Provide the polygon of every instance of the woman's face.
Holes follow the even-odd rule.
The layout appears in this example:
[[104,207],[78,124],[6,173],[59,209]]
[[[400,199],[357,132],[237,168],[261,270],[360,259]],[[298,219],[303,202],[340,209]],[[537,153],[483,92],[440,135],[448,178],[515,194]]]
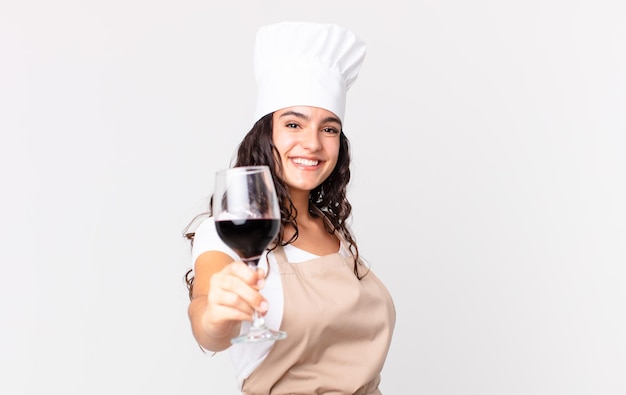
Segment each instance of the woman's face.
[[279,153],[279,159],[282,164],[282,171],[281,178],[291,190],[311,191],[322,183],[332,172],[338,160],[340,144],[341,121],[331,112],[317,107],[301,106],[283,108],[273,113],[273,123],[272,140]]

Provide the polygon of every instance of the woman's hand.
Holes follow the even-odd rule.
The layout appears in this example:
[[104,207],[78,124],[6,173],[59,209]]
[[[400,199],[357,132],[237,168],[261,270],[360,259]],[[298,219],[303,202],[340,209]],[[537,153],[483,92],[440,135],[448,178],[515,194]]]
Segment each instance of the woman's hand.
[[263,316],[267,311],[267,302],[258,291],[264,286],[265,273],[261,268],[255,271],[240,261],[233,261],[231,257],[221,252],[213,251],[207,251],[199,256],[196,261],[194,272],[193,296],[188,311],[194,336],[198,342],[203,348],[213,351],[221,351],[231,346],[230,339],[238,335],[242,320],[251,321],[255,308]]
[[262,269],[254,270],[241,261],[236,261],[227,265],[221,270],[211,276],[207,301],[207,308],[202,320],[207,332],[212,331],[216,336],[220,336],[226,327],[234,322],[251,321],[255,309],[262,315],[267,312],[267,303],[258,291],[264,286],[264,278],[265,274]]

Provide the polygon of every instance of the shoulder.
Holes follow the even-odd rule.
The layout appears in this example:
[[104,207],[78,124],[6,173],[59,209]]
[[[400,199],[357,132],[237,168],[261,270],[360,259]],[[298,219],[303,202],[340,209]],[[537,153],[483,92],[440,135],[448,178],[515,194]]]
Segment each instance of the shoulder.
[[211,216],[202,219],[195,230],[196,234],[201,233],[211,232],[215,232],[215,225],[214,218]]
[[198,256],[207,251],[218,251],[223,252],[230,256],[235,260],[239,259],[236,253],[225,244],[220,238],[215,227],[215,222],[213,217],[208,217],[203,219],[196,229],[195,232],[192,250],[192,262],[195,262]]

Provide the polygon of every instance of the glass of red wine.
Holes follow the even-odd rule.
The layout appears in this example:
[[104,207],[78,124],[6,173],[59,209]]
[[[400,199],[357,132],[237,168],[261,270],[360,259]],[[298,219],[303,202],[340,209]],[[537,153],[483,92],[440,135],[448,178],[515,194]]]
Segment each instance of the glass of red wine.
[[[212,209],[217,232],[221,239],[251,268],[256,270],[260,257],[277,235],[280,227],[280,210],[271,173],[268,166],[242,166],[219,171],[216,174]],[[248,332],[232,339],[232,343],[256,342],[270,340],[278,340],[286,337],[286,333],[270,329],[266,325],[263,317],[255,311],[253,315],[253,321]]]

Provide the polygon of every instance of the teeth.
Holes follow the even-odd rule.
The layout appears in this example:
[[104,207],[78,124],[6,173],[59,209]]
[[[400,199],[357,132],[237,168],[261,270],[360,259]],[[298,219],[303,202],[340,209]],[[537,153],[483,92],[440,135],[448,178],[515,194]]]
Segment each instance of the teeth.
[[310,160],[302,158],[295,158],[294,161],[297,164],[299,164],[307,166],[316,166],[319,162],[320,161],[314,160]]

